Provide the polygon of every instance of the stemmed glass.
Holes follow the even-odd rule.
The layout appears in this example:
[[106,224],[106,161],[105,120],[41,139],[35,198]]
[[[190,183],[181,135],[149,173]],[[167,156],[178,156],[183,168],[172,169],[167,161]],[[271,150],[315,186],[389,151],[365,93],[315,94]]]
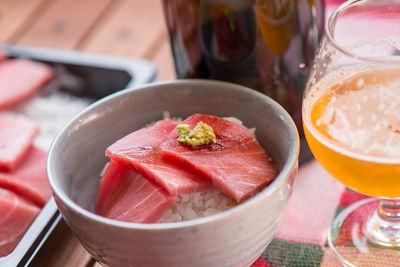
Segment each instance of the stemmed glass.
[[336,9],[330,17],[326,26],[326,32],[321,42],[307,85],[303,101],[303,122],[308,143],[315,157],[330,174],[345,185],[353,190],[372,197],[354,203],[343,210],[333,221],[328,237],[328,243],[343,264],[349,266],[360,266],[366,263],[378,266],[387,266],[384,262],[400,266],[400,0],[375,1],[371,0],[353,0],[345,3]]

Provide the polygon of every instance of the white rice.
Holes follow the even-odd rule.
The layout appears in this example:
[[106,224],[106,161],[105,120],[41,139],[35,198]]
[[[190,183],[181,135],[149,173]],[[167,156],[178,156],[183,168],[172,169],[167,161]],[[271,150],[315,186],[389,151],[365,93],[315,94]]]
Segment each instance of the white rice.
[[224,194],[219,190],[215,188],[210,188],[210,189],[197,193],[184,195],[180,195],[177,200],[175,204],[160,218],[159,223],[174,222],[190,220],[203,217],[212,215],[231,208],[237,205],[236,202]]
[[12,112],[25,115],[40,124],[41,130],[39,135],[34,139],[34,145],[47,151],[56,136],[71,119],[91,103],[94,102],[91,100],[73,96],[67,93],[56,91],[47,96],[38,95],[12,109]]

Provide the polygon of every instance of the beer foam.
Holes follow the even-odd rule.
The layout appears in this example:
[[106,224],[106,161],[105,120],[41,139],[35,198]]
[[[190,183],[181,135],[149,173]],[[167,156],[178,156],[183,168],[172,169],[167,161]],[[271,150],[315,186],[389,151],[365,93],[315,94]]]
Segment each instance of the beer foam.
[[[398,160],[400,159],[400,77],[381,83],[366,83],[361,74],[354,83],[356,87],[352,90],[342,89],[340,85],[336,88],[325,107],[323,114],[316,121],[316,128],[326,124],[326,134],[338,144],[336,144],[321,134],[311,123],[310,118],[312,107],[319,98],[327,95],[330,91],[333,85],[338,85],[338,81],[347,81],[360,72],[355,73],[353,69],[342,69],[327,76],[310,89],[305,105],[305,125],[315,137],[332,148],[331,146],[344,148],[341,152],[348,150],[346,154],[354,152],[359,155]],[[378,73],[383,73],[386,71],[380,68],[372,70],[369,68],[367,75]],[[353,90],[358,88],[361,90]],[[400,70],[395,73],[400,73]]]

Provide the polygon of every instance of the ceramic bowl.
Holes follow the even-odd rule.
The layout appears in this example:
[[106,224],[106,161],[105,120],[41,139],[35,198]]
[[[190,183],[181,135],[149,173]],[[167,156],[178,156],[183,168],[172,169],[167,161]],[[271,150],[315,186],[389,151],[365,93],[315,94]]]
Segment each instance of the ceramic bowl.
[[[154,83],[131,89],[127,89],[107,97],[91,105],[68,124],[55,140],[49,152],[47,165],[49,181],[58,207],[65,221],[93,257],[101,263],[111,266],[134,266],[138,267],[165,266],[198,266],[217,267],[232,266],[237,267],[250,265],[260,256],[274,236],[280,222],[290,195],[298,168],[299,140],[295,125],[286,111],[269,97],[248,88],[230,83],[205,80],[180,80],[168,82]],[[162,119],[162,113],[167,110],[172,116],[184,118],[194,113],[201,113],[222,116],[233,116],[241,119],[248,128],[255,127],[258,141],[278,164],[280,172],[277,178],[257,195],[236,207],[215,215],[193,220],[175,223],[149,224],[127,223],[104,218],[93,213],[100,177],[100,173],[107,160],[104,154],[106,148],[118,139],[150,122]]]

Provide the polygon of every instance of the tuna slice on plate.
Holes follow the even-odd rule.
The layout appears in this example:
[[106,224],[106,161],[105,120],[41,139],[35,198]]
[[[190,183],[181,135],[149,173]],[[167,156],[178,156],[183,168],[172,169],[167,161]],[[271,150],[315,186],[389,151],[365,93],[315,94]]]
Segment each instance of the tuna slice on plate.
[[47,180],[46,167],[46,163],[47,153],[35,147],[31,147],[26,157],[16,170],[8,172],[0,172],[0,188],[5,188],[31,201],[39,207],[43,206],[51,196],[51,190]]
[[178,135],[177,131],[173,130],[166,140],[160,145],[161,153],[164,158],[177,161],[199,173],[203,174],[206,177],[219,189],[227,195],[239,202],[252,196],[258,192],[273,180],[277,175],[277,167],[257,141],[249,132],[247,128],[219,117],[199,114],[194,114],[182,122],[182,124],[188,124],[191,128],[195,127],[197,123],[201,121],[211,126],[215,133],[217,140],[216,144],[201,146],[193,148],[177,141]]
[[128,169],[117,164],[111,161],[106,170],[100,182],[95,209],[95,213],[112,219],[123,221],[141,223],[154,223],[176,202],[176,197],[172,197],[163,189],[142,176],[140,173],[133,169]]
[[10,191],[0,188],[0,257],[5,256],[12,252],[34,219],[37,215],[39,213],[40,209],[31,203],[25,200],[25,199]]
[[5,114],[0,114],[0,170],[10,171],[16,169],[26,155],[32,143],[34,137],[38,134],[39,130],[39,126],[36,122],[32,120],[19,115]]
[[25,100],[31,96],[47,82],[53,77],[53,72],[51,68],[45,64],[23,59],[14,59],[12,60],[5,60],[0,63],[0,110],[8,108]]
[[0,61],[4,60],[7,56],[5,52],[4,51],[0,50]]
[[126,136],[110,146],[106,151],[106,155],[116,162],[135,169],[143,174],[147,178],[160,185],[172,195],[188,194],[201,191],[211,186],[209,181],[197,173],[177,165],[173,162],[169,162],[161,158],[159,146],[176,126],[178,124],[169,119],[165,119],[157,122],[154,126],[138,130]]

